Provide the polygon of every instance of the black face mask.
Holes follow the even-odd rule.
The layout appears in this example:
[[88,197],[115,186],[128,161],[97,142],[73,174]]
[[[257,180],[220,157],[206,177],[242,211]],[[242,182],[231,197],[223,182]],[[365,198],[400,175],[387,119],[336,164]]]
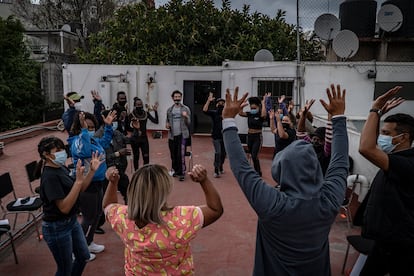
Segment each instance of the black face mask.
[[315,152],[318,153],[322,152],[324,149],[324,145],[323,145],[319,143],[315,142],[316,143],[312,143],[314,148]]
[[138,114],[143,114],[144,112],[144,111],[143,107],[139,106],[141,107],[136,107],[136,110]]
[[118,101],[119,105],[123,107],[124,106],[126,105],[127,101]]
[[288,123],[282,123],[283,128],[286,129],[290,128],[290,124]]

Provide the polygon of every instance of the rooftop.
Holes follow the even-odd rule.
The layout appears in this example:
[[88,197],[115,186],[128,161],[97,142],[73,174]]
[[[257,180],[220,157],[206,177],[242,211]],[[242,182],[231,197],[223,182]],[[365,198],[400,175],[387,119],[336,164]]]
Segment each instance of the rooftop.
[[[224,214],[217,222],[203,229],[198,236],[192,243],[196,275],[251,275],[254,261],[257,217],[247,202],[230,170],[228,162],[225,163],[225,173],[219,178],[212,178],[213,170],[213,149],[211,138],[207,136],[193,136],[192,150],[194,163],[199,163],[205,165],[213,182],[221,195],[224,207]],[[56,270],[55,262],[45,242],[37,240],[36,235],[32,227],[16,240],[16,250],[20,264],[15,264],[10,247],[0,249],[0,271],[5,275],[53,275]],[[29,195],[30,190],[24,165],[39,158],[37,151],[37,144],[43,136],[54,135],[65,140],[67,135],[63,132],[45,129],[26,138],[5,143],[4,154],[0,156],[0,174],[10,172],[18,198]],[[95,260],[87,264],[84,275],[123,275],[123,244],[106,222],[103,228],[107,233],[95,236],[96,243],[105,245],[105,251],[97,255]],[[339,215],[333,226],[329,237],[332,275],[340,275],[347,245],[346,235],[359,233],[359,228],[348,229],[345,219]],[[183,183],[176,180],[173,191],[168,202],[175,205],[203,204],[204,196],[199,186],[187,177]],[[150,139],[150,162],[162,164],[169,168],[171,163],[165,134],[161,139]],[[260,157],[263,171],[263,178],[269,183],[273,183],[270,171],[272,153],[267,150],[263,150]],[[350,269],[357,257],[357,253],[351,248],[346,271]],[[132,161],[126,172],[132,175]],[[122,202],[121,195],[118,202]],[[9,220],[14,220],[10,215]]]

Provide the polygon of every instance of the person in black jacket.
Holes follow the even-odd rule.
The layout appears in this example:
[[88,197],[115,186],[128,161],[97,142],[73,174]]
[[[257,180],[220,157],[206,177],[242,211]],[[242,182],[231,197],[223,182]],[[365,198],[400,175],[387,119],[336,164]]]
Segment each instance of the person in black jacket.
[[157,102],[151,109],[155,112],[153,117],[150,112],[144,110],[143,101],[139,98],[135,97],[134,100],[134,110],[130,113],[129,117],[130,125],[130,129],[132,129],[132,135],[130,139],[132,149],[133,153],[133,161],[135,171],[139,168],[139,156],[141,151],[143,161],[143,165],[149,164],[149,143],[147,133],[147,123],[148,119],[155,124],[159,124],[158,113],[157,109],[159,104]]
[[374,240],[375,244],[366,261],[360,275],[384,275],[388,273],[392,275],[414,275],[414,267],[412,263],[414,259],[414,159],[414,149],[412,145],[414,138],[414,118],[407,114],[398,113],[386,117],[383,124],[380,128],[380,117],[403,102],[403,98],[395,98],[395,96],[402,87],[397,85],[375,100],[369,113],[367,120],[361,133],[359,152],[367,159],[380,169],[373,180],[367,200],[362,229],[363,237]]
[[[224,106],[225,100],[221,98],[216,100],[214,98],[212,93],[210,93],[208,98],[203,108],[203,112],[211,118],[212,122],[212,134],[213,144],[215,152],[214,157],[214,177],[219,177],[220,174],[224,173],[223,165],[226,157],[226,153],[224,147],[222,131],[222,113]],[[209,109],[210,103],[211,103],[215,100],[215,109]]]

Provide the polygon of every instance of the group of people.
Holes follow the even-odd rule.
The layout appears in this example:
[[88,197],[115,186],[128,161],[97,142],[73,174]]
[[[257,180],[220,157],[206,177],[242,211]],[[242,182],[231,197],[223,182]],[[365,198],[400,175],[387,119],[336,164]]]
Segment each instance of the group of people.
[[[100,119],[103,124],[103,134],[99,139],[94,135],[99,123],[95,117],[85,112],[77,112],[71,127],[69,142],[75,167],[73,174],[65,167],[67,156],[64,142],[55,137],[44,137],[37,147],[43,164],[40,193],[44,203],[43,234],[59,268],[56,275],[80,275],[91,255],[90,248],[93,243],[93,232],[103,208],[107,220],[125,245],[125,275],[161,274],[166,275],[179,275],[195,274],[190,244],[200,229],[218,220],[224,211],[221,199],[204,166],[197,164],[187,174],[193,181],[198,182],[205,195],[205,204],[197,206],[170,206],[167,199],[172,190],[173,175],[183,179],[186,170],[182,152],[188,138],[191,119],[190,109],[181,103],[182,93],[176,90],[171,95],[175,104],[167,110],[167,124],[173,173],[169,173],[167,167],[159,164],[147,164],[137,169],[125,187],[125,204],[118,203],[117,192],[121,184],[122,170],[115,161],[109,161],[107,149],[112,142],[117,115],[123,112],[122,108],[104,112]],[[345,112],[345,90],[338,85],[331,85],[327,90],[328,101],[319,100],[329,115],[330,125],[302,139],[292,138],[292,117],[281,110],[266,110],[268,94],[262,100],[247,98],[247,92],[239,99],[237,86],[233,95],[227,90],[225,99],[216,99],[214,112],[208,110],[215,97],[210,95],[203,109],[213,119],[213,144],[215,149],[214,176],[218,177],[223,171],[224,157],[228,157],[231,169],[249,203],[258,215],[254,275],[330,275],[329,244],[328,235],[345,195],[348,170],[348,142]],[[410,173],[414,166],[414,118],[407,114],[395,114],[387,117],[382,128],[379,123],[381,116],[402,103],[403,99],[394,97],[402,87],[395,87],[375,100],[361,134],[360,153],[380,169],[372,184],[367,201],[362,235],[376,241],[361,275],[408,275],[414,272],[410,262],[414,256],[414,210],[411,205],[414,194],[414,176]],[[241,143],[235,119],[237,115],[248,116],[252,150],[261,141],[259,124],[269,115],[272,132],[280,139],[290,139],[290,143],[283,143],[276,148],[271,170],[272,177],[278,185],[278,189],[261,179],[260,164],[254,160],[251,168]],[[315,101],[311,99],[299,113],[298,133],[305,133],[310,108]],[[131,118],[126,114],[121,120],[131,120],[130,124],[136,129],[144,117],[140,108]],[[81,225],[77,221],[79,208],[83,214]],[[107,187],[102,200],[102,187],[106,181]],[[118,157],[122,154],[115,150],[112,157]],[[250,103],[250,111],[242,111]],[[137,130],[137,137],[143,135]],[[138,100],[137,106],[143,106]]]

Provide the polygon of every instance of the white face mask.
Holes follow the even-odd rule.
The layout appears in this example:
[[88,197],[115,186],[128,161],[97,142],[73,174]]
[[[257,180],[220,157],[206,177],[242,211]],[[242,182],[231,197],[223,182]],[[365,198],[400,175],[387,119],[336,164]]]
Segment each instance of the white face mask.
[[55,164],[60,166],[64,166],[66,162],[67,158],[67,154],[65,150],[62,150],[54,153],[55,157],[55,159],[54,160],[50,160]]
[[80,102],[76,102],[74,105],[75,110],[80,111],[81,111],[82,107],[82,104]]

